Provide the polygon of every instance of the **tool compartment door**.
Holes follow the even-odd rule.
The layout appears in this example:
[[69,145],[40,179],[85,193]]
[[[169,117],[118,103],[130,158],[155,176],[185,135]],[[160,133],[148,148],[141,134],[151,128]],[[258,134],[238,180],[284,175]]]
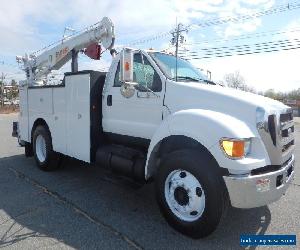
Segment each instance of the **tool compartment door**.
[[72,74],[66,76],[65,80],[66,90],[67,110],[66,108],[67,127],[66,131],[67,137],[67,154],[72,157],[90,163],[90,74]]
[[28,129],[29,124],[28,111],[28,88],[25,86],[21,86],[23,87],[19,87],[19,96],[20,100],[19,107],[20,105],[19,122],[19,133],[20,139],[25,141],[30,142],[29,131],[29,127]]

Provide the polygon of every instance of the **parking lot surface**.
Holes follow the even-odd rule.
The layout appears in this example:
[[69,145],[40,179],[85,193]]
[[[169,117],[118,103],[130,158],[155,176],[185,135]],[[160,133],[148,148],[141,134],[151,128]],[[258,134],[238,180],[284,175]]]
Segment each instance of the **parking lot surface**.
[[181,235],[168,226],[164,219],[160,214],[155,200],[153,184],[149,184],[139,187],[129,182],[114,176],[97,167],[90,166],[75,160],[65,160],[62,168],[54,172],[42,172],[36,166],[33,158],[25,158],[24,153],[24,148],[18,147],[16,139],[11,137],[12,121],[18,119],[16,114],[0,115],[0,248],[9,249],[151,249],[239,249],[239,234],[296,234],[298,242],[300,238],[300,175],[298,159],[300,159],[300,119],[296,125],[296,174],[292,184],[285,195],[278,202],[259,208],[245,210],[230,208],[226,217],[213,235],[201,240],[194,240]]

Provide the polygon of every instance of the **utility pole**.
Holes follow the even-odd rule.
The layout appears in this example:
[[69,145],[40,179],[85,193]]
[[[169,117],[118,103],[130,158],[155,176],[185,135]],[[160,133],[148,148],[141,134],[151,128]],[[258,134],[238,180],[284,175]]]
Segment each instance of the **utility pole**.
[[[2,71],[1,78],[0,93],[0,106],[3,106],[4,104],[3,95],[4,97],[3,92],[3,87],[2,87],[4,79],[4,74]],[[4,61],[0,61],[0,64],[4,65]]]
[[177,77],[178,73],[177,75],[178,63],[178,49],[179,45],[178,40],[179,42],[179,37],[180,31],[179,33],[180,26],[180,22],[177,27],[176,34],[176,49],[175,53],[176,57],[176,69],[175,73],[176,79],[175,77],[177,83]]
[[4,104],[4,82],[5,76],[3,72],[2,71],[1,78],[1,82],[0,91],[1,89],[0,102],[1,106],[5,105]]
[[175,78],[177,82],[177,78],[178,60],[178,53],[179,43],[183,43],[184,41],[184,35],[183,37],[182,32],[186,32],[189,31],[185,28],[183,26],[180,22],[176,27],[175,31],[174,31],[170,33],[174,36],[173,37],[171,41],[172,45],[175,45],[175,52],[176,60],[175,77]]

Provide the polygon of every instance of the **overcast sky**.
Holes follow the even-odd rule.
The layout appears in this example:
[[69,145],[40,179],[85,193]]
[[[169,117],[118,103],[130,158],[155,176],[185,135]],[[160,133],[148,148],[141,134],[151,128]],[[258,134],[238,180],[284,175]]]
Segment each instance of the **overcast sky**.
[[[296,2],[296,0],[285,1],[263,0],[197,0],[141,0],[137,1],[129,0],[116,1],[108,0],[74,0],[70,1],[62,0],[43,1],[39,0],[12,0],[8,1],[1,1],[0,14],[0,72],[7,73],[7,80],[13,78],[22,79],[24,74],[15,66],[15,56],[35,51],[52,42],[62,38],[65,26],[71,27],[77,30],[101,20],[105,16],[111,17],[115,25],[116,35],[116,45],[123,46],[134,40],[168,31],[174,28],[176,20],[185,25],[202,23],[213,18],[241,15],[260,11],[291,2]],[[265,90],[271,88],[282,91],[286,91],[300,87],[299,61],[300,57],[300,50],[296,50],[259,54],[254,55],[207,59],[192,61],[198,67],[212,71],[213,80],[222,80],[225,74],[237,71],[245,78],[247,84],[252,86],[258,90]],[[205,27],[194,26],[186,35],[187,43],[194,44],[188,48],[197,51],[207,47],[218,47],[261,42],[267,42],[279,40],[300,38],[300,8],[241,22]],[[169,47],[171,34],[152,41],[138,44],[137,48],[152,48],[160,50]],[[80,56],[81,69],[97,69],[109,67],[110,58],[107,54],[101,62],[95,62]],[[238,39],[246,35],[250,35],[248,39]],[[268,34],[263,36],[250,36],[263,33]],[[281,34],[274,35],[274,31]],[[63,68],[67,71],[69,66]]]

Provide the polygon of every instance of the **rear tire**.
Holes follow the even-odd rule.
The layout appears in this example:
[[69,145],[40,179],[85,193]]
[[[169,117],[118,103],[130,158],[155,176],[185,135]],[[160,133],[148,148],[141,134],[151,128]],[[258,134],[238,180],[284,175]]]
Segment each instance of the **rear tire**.
[[208,153],[194,150],[179,150],[168,154],[162,159],[161,164],[156,177],[156,195],[158,204],[161,212],[171,226],[178,231],[193,238],[202,238],[207,236],[214,232],[220,221],[228,203],[228,197],[226,187],[222,177],[218,171],[219,166],[215,161]]
[[33,147],[34,157],[37,165],[41,170],[46,171],[51,171],[55,170],[60,167],[61,160],[61,156],[60,154],[53,151],[52,142],[51,136],[49,130],[44,126],[37,126],[33,134]]

